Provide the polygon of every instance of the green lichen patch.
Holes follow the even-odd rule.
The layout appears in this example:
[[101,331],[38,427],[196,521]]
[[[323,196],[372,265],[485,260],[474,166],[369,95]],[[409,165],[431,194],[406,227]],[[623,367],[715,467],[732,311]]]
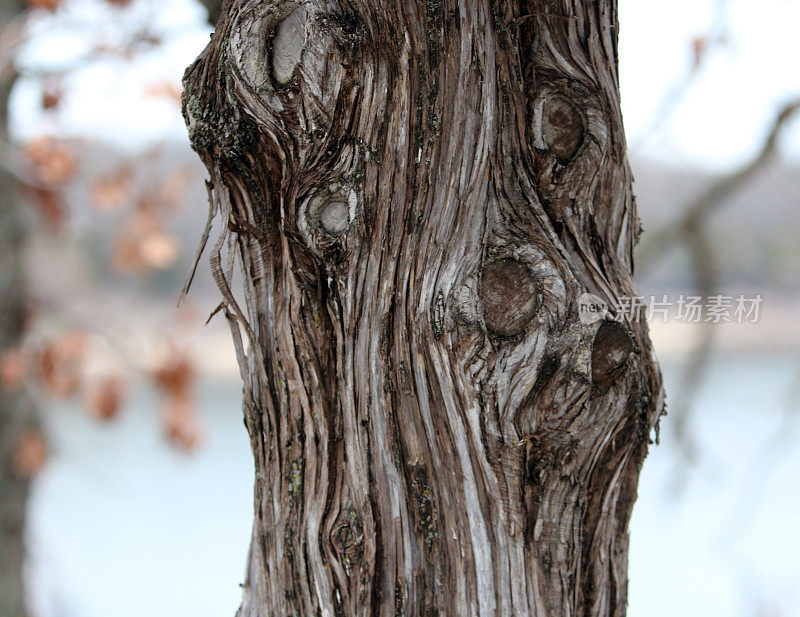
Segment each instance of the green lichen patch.
[[411,485],[413,493],[413,498],[416,505],[416,528],[428,550],[432,549],[438,537],[438,513],[433,494],[429,484],[427,471],[419,465],[412,468],[412,480]]
[[302,495],[303,483],[303,463],[302,459],[294,459],[290,465],[288,491],[291,498],[296,499]]

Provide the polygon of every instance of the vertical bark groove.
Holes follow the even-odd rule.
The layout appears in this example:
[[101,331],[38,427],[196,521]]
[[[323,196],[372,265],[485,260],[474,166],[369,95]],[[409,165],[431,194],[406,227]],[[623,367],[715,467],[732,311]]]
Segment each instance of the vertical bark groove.
[[[331,1],[233,0],[227,7],[210,44],[185,76],[184,111],[192,142],[211,172],[212,210],[227,223],[210,257],[223,296],[245,382],[245,416],[256,460],[255,521],[241,616],[615,616],[624,616],[627,590],[627,527],[641,464],[661,408],[661,384],[644,323],[582,323],[577,299],[588,291],[610,302],[632,294],[632,251],[638,226],[619,108],[616,60],[616,6],[614,1],[365,0]],[[244,274],[240,300],[229,287],[235,266]]]

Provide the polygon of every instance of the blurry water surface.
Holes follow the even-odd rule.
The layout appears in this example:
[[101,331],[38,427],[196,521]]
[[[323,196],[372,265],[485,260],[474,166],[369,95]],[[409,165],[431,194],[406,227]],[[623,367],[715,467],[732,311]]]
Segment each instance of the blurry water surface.
[[[75,407],[55,408],[49,415],[49,433],[56,452],[37,481],[31,507],[29,534],[33,555],[29,576],[39,617],[232,616],[237,609],[250,532],[252,501],[252,462],[239,408],[240,385],[233,380],[204,382],[200,398],[205,431],[205,443],[196,454],[188,457],[169,449],[160,436],[157,398],[143,390],[118,420],[102,425]],[[798,374],[798,358],[788,355],[741,355],[718,358],[697,401],[691,425],[701,456],[693,466],[685,468],[665,418],[660,446],[652,449],[644,467],[631,529],[630,617],[800,617],[800,530],[798,523],[800,451],[787,399]],[[677,381],[679,365],[669,361],[663,364],[668,391]]]

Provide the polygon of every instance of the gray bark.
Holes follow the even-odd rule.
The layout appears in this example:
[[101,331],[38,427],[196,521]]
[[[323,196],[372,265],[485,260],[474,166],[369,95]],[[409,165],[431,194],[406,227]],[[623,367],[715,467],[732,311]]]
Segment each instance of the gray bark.
[[[649,436],[661,412],[661,381],[643,321],[582,323],[578,298],[589,291],[611,303],[634,294],[632,256],[638,225],[619,107],[616,3],[612,0],[444,0],[324,1],[235,0],[227,4],[211,42],[185,76],[184,111],[193,145],[210,171],[211,208],[226,224],[210,258],[223,298],[244,378],[244,412],[255,458],[255,524],[240,616],[623,616],[626,610],[628,523]],[[241,303],[231,291],[232,261],[244,275]]]
[[[21,476],[15,468],[13,460],[20,437],[37,424],[32,403],[21,391],[7,391],[0,383],[0,617],[22,617],[26,614],[23,595],[22,574],[24,559],[24,525],[30,478]],[[23,249],[25,234],[25,226],[17,199],[15,179],[0,167],[0,246],[4,249],[0,253],[0,353],[19,344],[24,326],[25,306],[23,263]],[[0,86],[0,134],[5,142],[8,116],[8,97],[13,80],[5,80]],[[23,11],[22,3],[8,1],[0,5],[0,29]]]

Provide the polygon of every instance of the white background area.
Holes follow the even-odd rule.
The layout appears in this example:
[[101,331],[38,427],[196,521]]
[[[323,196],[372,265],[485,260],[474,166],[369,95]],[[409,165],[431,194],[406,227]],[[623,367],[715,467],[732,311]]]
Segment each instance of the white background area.
[[[620,75],[623,109],[629,141],[638,153],[671,162],[721,170],[747,158],[759,144],[780,104],[800,94],[800,73],[795,66],[800,56],[800,2],[793,0],[675,0],[661,4],[648,0],[620,0]],[[100,0],[69,0],[56,14],[40,13],[32,29],[33,38],[18,57],[19,68],[37,71],[70,69],[64,105],[54,113],[41,110],[38,80],[23,79],[14,93],[13,133],[22,141],[43,133],[105,139],[124,149],[142,148],[151,140],[185,140],[185,129],[179,112],[171,101],[144,96],[149,85],[164,79],[178,84],[184,70],[207,43],[209,32],[204,9],[192,0],[134,0],[127,6],[117,7]],[[726,39],[713,47],[686,95],[676,104],[667,106],[666,120],[654,132],[655,118],[667,99],[686,82],[692,64],[691,39],[700,36]],[[144,31],[157,35],[164,43],[128,58],[102,57],[83,62],[100,42],[113,46]],[[800,122],[795,122],[784,138],[784,151],[800,157]]]

